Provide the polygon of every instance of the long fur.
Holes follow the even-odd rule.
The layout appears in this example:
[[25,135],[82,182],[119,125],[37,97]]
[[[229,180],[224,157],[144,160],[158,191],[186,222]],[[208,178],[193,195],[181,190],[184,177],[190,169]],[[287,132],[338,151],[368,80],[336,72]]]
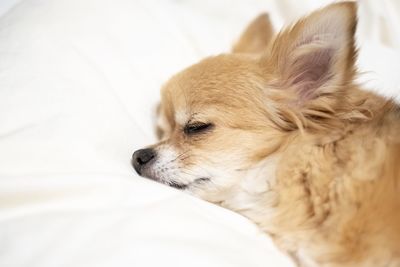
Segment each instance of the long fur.
[[[315,12],[273,36],[268,19],[263,15],[254,21],[235,47],[233,53],[208,58],[172,77],[162,90],[162,100],[159,110],[159,128],[162,140],[151,147],[157,152],[157,157],[143,171],[143,175],[235,211],[247,217],[273,237],[279,247],[293,257],[299,266],[361,266],[365,267],[388,266],[400,266],[400,107],[393,101],[363,90],[354,81],[356,74],[354,63],[357,55],[354,43],[356,24],[356,4],[351,1],[331,5]],[[200,132],[188,135],[184,129],[193,122],[212,125]]]

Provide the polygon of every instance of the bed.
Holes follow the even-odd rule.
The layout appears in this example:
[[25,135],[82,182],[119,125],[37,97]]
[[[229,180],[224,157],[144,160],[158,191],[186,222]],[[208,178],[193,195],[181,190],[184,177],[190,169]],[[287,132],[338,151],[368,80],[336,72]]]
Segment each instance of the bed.
[[[242,216],[137,176],[129,163],[133,151],[155,141],[153,130],[154,110],[159,97],[159,88],[172,74],[206,56],[228,51],[247,23],[260,12],[268,11],[277,28],[330,1],[263,0],[237,1],[220,0],[216,1],[174,0],[165,1],[147,0],[1,0],[0,8],[0,267],[30,266],[213,266],[217,267],[268,266],[292,266],[290,259],[276,248],[270,238]],[[400,26],[400,2],[395,0],[377,1],[360,1],[360,26],[356,36],[361,47],[358,65],[361,72],[360,81],[370,89],[395,98],[400,91]]]

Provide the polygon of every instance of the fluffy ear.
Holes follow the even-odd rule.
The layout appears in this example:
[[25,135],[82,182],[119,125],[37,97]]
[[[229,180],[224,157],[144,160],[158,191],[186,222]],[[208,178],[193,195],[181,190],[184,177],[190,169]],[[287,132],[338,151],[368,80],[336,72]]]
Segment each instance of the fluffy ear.
[[269,18],[268,14],[264,13],[253,20],[242,34],[241,36],[232,49],[232,53],[251,53],[255,54],[264,52],[268,46],[269,43],[272,38],[274,33],[272,25]]
[[266,56],[261,59],[261,64],[266,64],[270,73],[274,74],[276,86],[280,88],[291,88],[296,94],[296,101],[299,105],[316,98],[322,95],[326,95],[343,89],[343,85],[352,80],[354,73],[354,62],[356,55],[354,44],[354,36],[356,25],[356,3],[352,2],[343,2],[330,5],[325,8],[321,9],[302,19],[291,27],[285,30],[278,35]]

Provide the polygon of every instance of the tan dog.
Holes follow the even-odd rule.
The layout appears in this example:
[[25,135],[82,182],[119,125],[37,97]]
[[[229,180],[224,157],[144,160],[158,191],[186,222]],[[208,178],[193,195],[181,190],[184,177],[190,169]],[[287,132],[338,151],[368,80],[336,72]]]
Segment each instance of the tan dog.
[[356,50],[353,43],[356,24],[356,3],[345,2],[331,5],[315,12],[274,36],[266,15],[262,15],[251,24],[234,48],[234,53],[210,57],[174,76],[163,88],[159,117],[160,142],[146,149],[136,151],[133,157],[133,165],[139,174],[179,189],[242,214],[257,224],[264,231],[272,236],[278,245],[292,256],[300,266],[400,266],[400,108],[394,102],[362,90],[354,83]]

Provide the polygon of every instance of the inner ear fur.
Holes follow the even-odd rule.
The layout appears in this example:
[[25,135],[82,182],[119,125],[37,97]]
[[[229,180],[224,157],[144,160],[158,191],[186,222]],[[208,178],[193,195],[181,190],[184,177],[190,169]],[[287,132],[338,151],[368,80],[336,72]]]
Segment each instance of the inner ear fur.
[[[259,62],[268,77],[269,84],[266,93],[278,103],[276,109],[279,114],[275,116],[279,124],[286,129],[293,129],[315,127],[337,127],[341,116],[349,118],[366,118],[367,111],[359,105],[365,101],[355,96],[358,95],[363,98],[353,84],[355,73],[354,63],[356,58],[356,53],[354,37],[357,23],[357,8],[355,2],[343,2],[333,4],[312,13],[308,16],[301,19],[293,25],[280,32]],[[348,91],[354,91],[353,95]]]

